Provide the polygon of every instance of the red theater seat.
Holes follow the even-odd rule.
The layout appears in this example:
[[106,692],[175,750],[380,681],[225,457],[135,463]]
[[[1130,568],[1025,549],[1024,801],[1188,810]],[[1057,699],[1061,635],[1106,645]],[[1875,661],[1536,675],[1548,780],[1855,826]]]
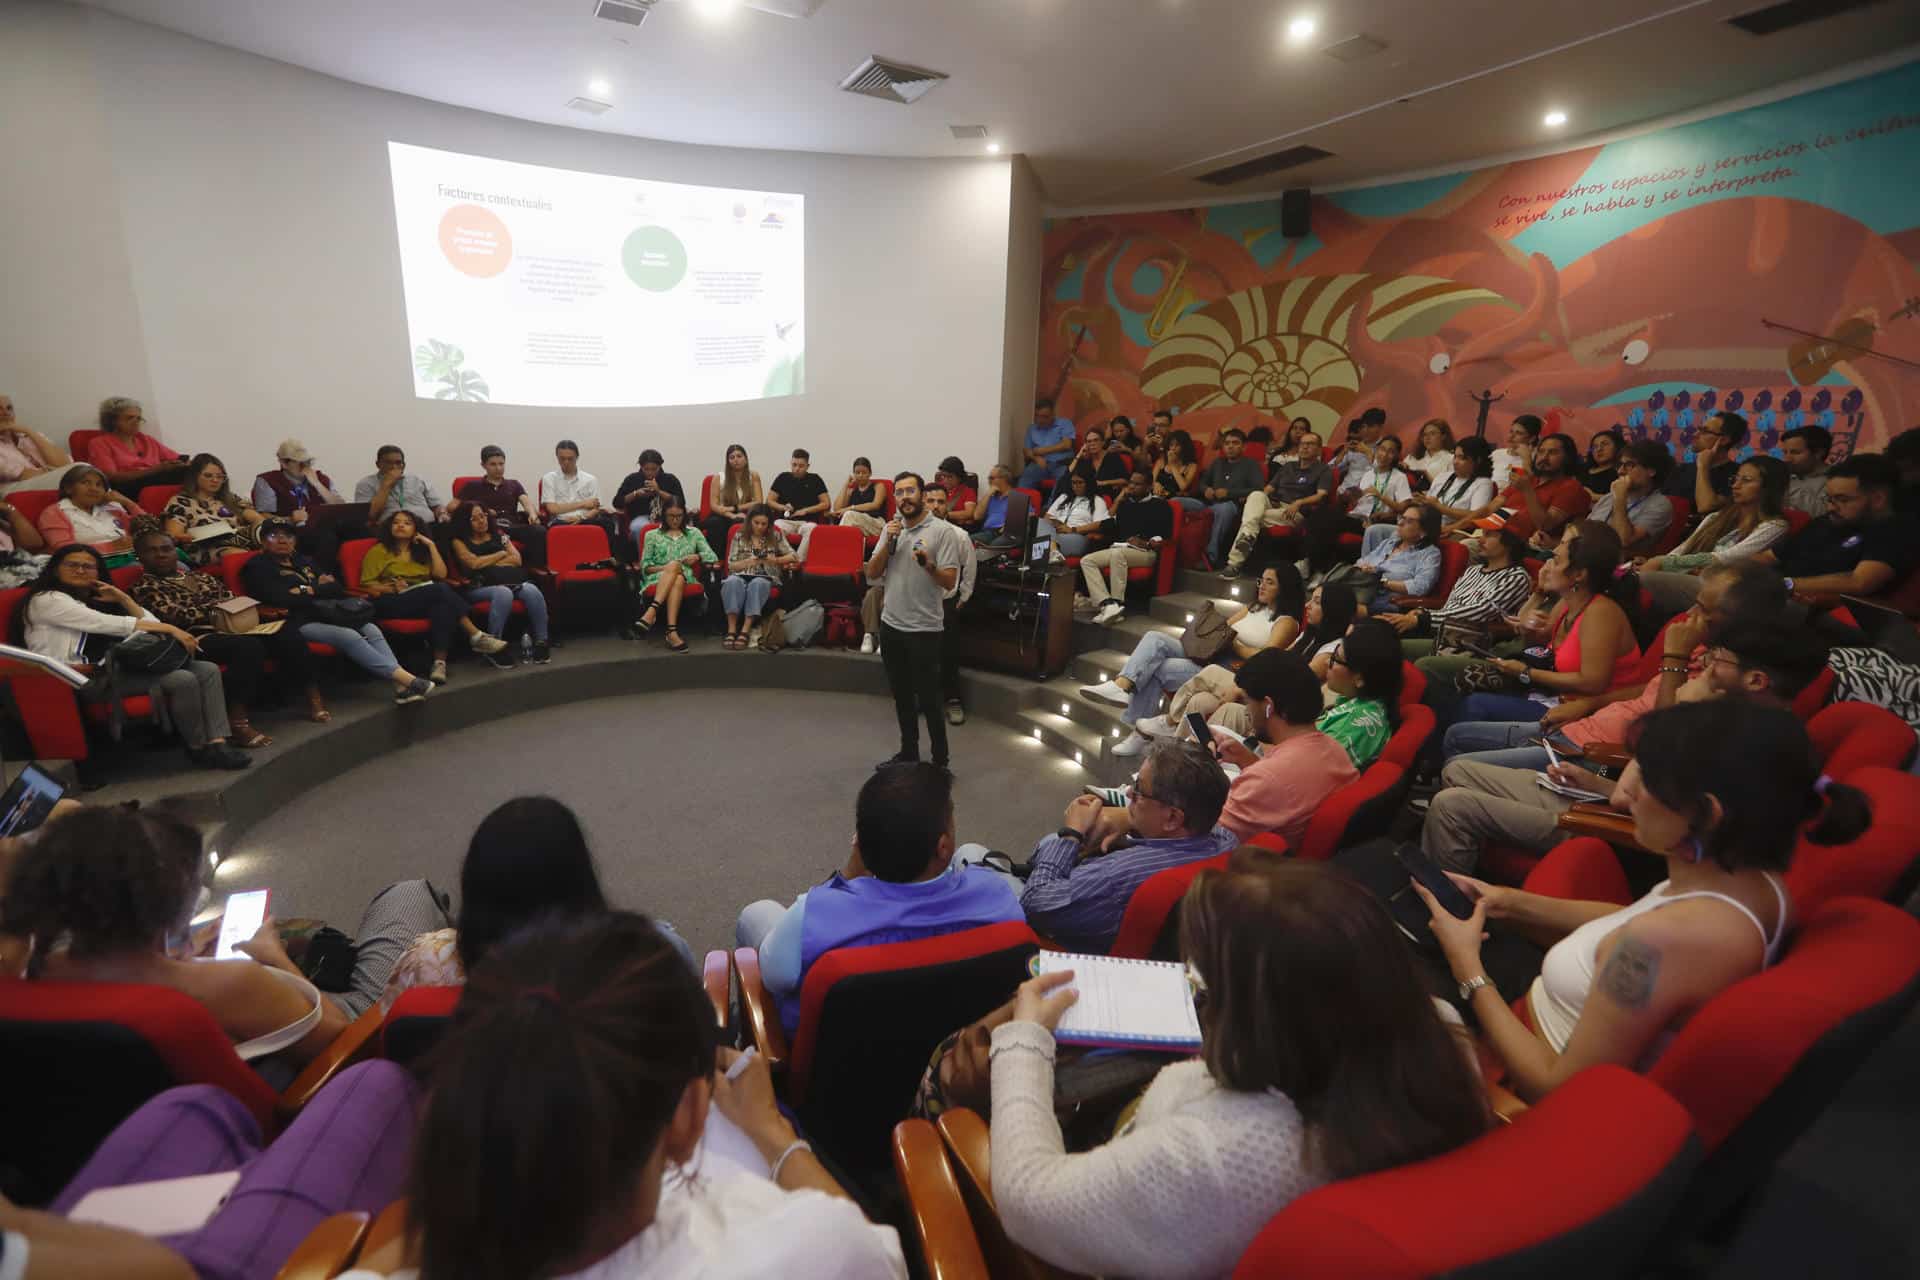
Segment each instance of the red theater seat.
[[29,521],[37,526],[38,518],[46,508],[59,501],[59,493],[55,490],[20,490],[6,496],[7,501]]
[[1399,710],[1400,722],[1379,756],[1380,761],[1399,766],[1404,770],[1410,770],[1437,728],[1436,716],[1432,709],[1416,701],[1409,703],[1403,700]]
[[1192,882],[1203,869],[1225,869],[1232,854],[1224,853],[1157,872],[1138,887],[1129,899],[1114,943],[1109,954],[1125,958],[1172,960],[1178,958],[1179,906]]
[[[104,726],[111,720],[111,709],[103,702],[90,702],[83,708],[72,686],[28,664],[0,660],[0,681],[5,681],[27,733],[33,759],[86,761],[90,756],[87,723]],[[14,613],[24,604],[29,588],[0,589],[0,635],[13,637]],[[148,720],[155,714],[151,697],[142,693],[122,700],[125,719]]]
[[136,496],[139,505],[147,512],[158,515],[163,512],[168,502],[180,492],[183,486],[177,484],[145,485]]
[[1436,609],[1441,607],[1467,566],[1470,558],[1466,544],[1450,539],[1443,539],[1438,543],[1442,553],[1442,569],[1433,591],[1423,596],[1392,596],[1392,601],[1400,608],[1409,610],[1419,608]]
[[[375,544],[375,538],[349,540],[341,544],[339,550],[342,583],[349,595],[367,596],[361,584],[361,572],[366,555]],[[430,634],[430,620],[418,618],[397,618],[393,619],[376,619],[376,625],[389,636],[421,638]]]
[[1345,847],[1386,833],[1410,786],[1406,769],[1382,757],[1363,771],[1357,779],[1335,790],[1316,810],[1297,848],[1292,848],[1276,833],[1262,833],[1246,843],[1312,860],[1325,861]]
[[384,1016],[380,1031],[380,1055],[405,1066],[416,1062],[435,1046],[445,1034],[464,989],[460,986],[410,987],[401,994]]
[[802,576],[809,579],[856,585],[865,563],[865,541],[859,530],[851,526],[823,525],[815,528],[809,544],[808,556],[801,568]]
[[[618,572],[611,569],[582,567],[610,560],[612,553],[604,527],[594,523],[563,523],[551,526],[548,531],[547,550],[548,567],[557,579],[560,597],[564,599],[569,592],[590,587],[594,589],[609,587],[618,580]],[[515,602],[516,612],[524,612],[524,607]]]

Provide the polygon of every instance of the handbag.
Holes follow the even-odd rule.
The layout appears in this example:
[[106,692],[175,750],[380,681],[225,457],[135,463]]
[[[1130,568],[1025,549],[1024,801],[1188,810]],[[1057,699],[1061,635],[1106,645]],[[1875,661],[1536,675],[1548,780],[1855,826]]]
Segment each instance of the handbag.
[[1483,624],[1444,622],[1437,627],[1435,634],[1435,655],[1470,655],[1485,658],[1491,654],[1493,640],[1490,627]]
[[479,586],[503,586],[514,587],[525,584],[529,579],[525,567],[501,564],[487,566],[477,571],[475,580]]
[[311,621],[355,630],[375,620],[375,610],[371,601],[361,597],[318,598],[303,603]]
[[262,624],[258,601],[246,596],[234,596],[214,604],[212,617],[215,633],[233,635],[246,634],[258,628]]
[[1225,617],[1209,599],[1183,631],[1181,638],[1182,651],[1187,658],[1198,663],[1207,663],[1230,646],[1233,633]]
[[138,631],[113,646],[107,656],[110,665],[124,671],[158,675],[162,675],[184,668],[191,660],[191,655],[185,646],[171,636],[157,631]]

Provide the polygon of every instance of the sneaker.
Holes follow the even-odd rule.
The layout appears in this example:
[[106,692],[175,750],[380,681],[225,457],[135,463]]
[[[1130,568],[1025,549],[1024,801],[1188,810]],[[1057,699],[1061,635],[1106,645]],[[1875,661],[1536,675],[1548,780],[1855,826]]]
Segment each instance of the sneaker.
[[510,670],[514,668],[517,660],[509,648],[501,651],[483,654],[488,663],[497,669]]
[[1138,733],[1150,738],[1171,738],[1177,736],[1180,727],[1164,715],[1155,715],[1137,720],[1133,727]]
[[433,685],[445,685],[449,679],[446,660],[437,660],[432,663],[429,678]]
[[949,699],[945,705],[945,712],[947,723],[957,726],[965,723],[967,718],[965,710],[961,703],[956,699]]
[[253,761],[247,754],[224,743],[219,743],[188,749],[186,754],[193,764],[201,768],[237,771],[247,769]]
[[877,652],[877,643],[874,634],[869,632],[862,636],[859,648],[859,653],[870,655]]
[[549,641],[537,641],[532,645],[531,653],[533,664],[544,665],[551,663],[551,646]]
[[504,639],[485,633],[480,633],[470,639],[470,646],[473,651],[483,655],[492,655],[507,650],[508,646]]
[[1132,757],[1144,754],[1151,745],[1151,739],[1137,732],[1130,735],[1112,747],[1111,754],[1116,757]]
[[415,678],[408,686],[397,691],[395,697],[396,706],[423,701],[431,691],[433,687],[429,680],[422,678]]
[[1084,686],[1078,691],[1081,697],[1094,701],[1124,708],[1130,700],[1130,694],[1114,681],[1110,680],[1094,685]]
[[911,754],[900,752],[878,763],[873,767],[877,771],[898,765],[919,763],[919,758],[917,754]]
[[1230,560],[1216,572],[1221,579],[1233,580],[1242,577],[1243,571],[1240,565]]
[[1107,787],[1089,784],[1083,787],[1084,793],[1098,798],[1108,807],[1127,807],[1128,799],[1125,787]]
[[1109,600],[1095,615],[1093,620],[1096,624],[1109,625],[1118,621],[1125,616],[1125,605],[1117,600]]

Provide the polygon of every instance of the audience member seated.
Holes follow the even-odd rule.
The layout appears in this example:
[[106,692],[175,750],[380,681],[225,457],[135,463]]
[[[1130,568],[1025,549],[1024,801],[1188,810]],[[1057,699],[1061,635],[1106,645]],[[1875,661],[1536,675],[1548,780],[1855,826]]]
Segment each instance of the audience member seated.
[[1593,502],[1578,476],[1579,454],[1571,438],[1562,432],[1544,437],[1537,445],[1519,450],[1519,459],[1511,469],[1509,482],[1496,501],[1496,513],[1488,519],[1498,519],[1544,553],[1555,543],[1567,523],[1584,518]]
[[1899,511],[1894,503],[1900,472],[1884,455],[1862,453],[1834,466],[1828,474],[1828,512],[1763,554],[1787,577],[1790,591],[1798,597],[1871,596],[1895,589],[1920,565],[1920,517]]
[[1349,421],[1346,439],[1340,447],[1323,449],[1323,461],[1342,474],[1363,472],[1372,466],[1377,446],[1386,436],[1386,415],[1384,410],[1376,406],[1365,411],[1357,418]]
[[1708,517],[1670,554],[1651,558],[1641,563],[1641,581],[1658,613],[1665,615],[1685,610],[1699,590],[1698,572],[1708,564],[1736,561],[1757,555],[1783,538],[1790,528],[1783,509],[1789,474],[1784,462],[1759,454],[1737,466],[1727,503]]
[[1125,488],[1130,473],[1125,449],[1108,449],[1107,432],[1101,427],[1095,426],[1088,429],[1070,468],[1072,472],[1085,475],[1094,487],[1094,491],[1111,503],[1117,500]]
[[210,453],[196,454],[189,462],[184,487],[167,502],[163,514],[165,533],[184,551],[188,560],[197,567],[216,563],[219,556],[229,550],[248,552],[257,549],[257,528],[264,516],[230,488],[224,463]]
[[987,539],[999,534],[1005,528],[1007,504],[1013,489],[1013,476],[1010,467],[997,463],[989,468],[987,488],[979,495],[973,510],[971,526],[974,536]]
[[1257,489],[1246,497],[1232,546],[1220,575],[1235,579],[1267,526],[1297,527],[1306,521],[1308,511],[1329,499],[1333,483],[1333,473],[1322,457],[1320,436],[1310,431],[1297,437],[1298,459],[1276,466],[1264,489]]
[[662,612],[666,615],[666,648],[675,653],[687,653],[689,645],[679,633],[678,624],[686,586],[696,582],[703,567],[718,564],[718,558],[700,529],[688,528],[686,508],[676,500],[668,499],[661,508],[662,523],[646,533],[638,568],[644,576],[641,591],[654,593],[636,624],[642,632],[651,630]]
[[1184,901],[1180,949],[1195,991],[1204,1046],[1199,1057],[1162,1068],[1117,1137],[1087,1153],[1067,1154],[1053,1106],[1056,1047],[1052,1032],[1075,999],[1071,973],[1045,975],[1021,986],[1010,1019],[991,1032],[991,1161],[994,1207],[1011,1240],[1042,1259],[1077,1272],[1140,1277],[1225,1276],[1272,1215],[1320,1185],[1426,1159],[1471,1141],[1490,1126],[1484,1093],[1460,1039],[1427,996],[1393,921],[1375,897],[1336,871],[1243,850],[1228,869],[1201,871]]
[[[1126,789],[1125,807],[1107,807],[1094,795],[1079,795],[1067,806],[1063,826],[1034,845],[1023,889],[1013,882],[1030,926],[1065,950],[1105,954],[1111,949],[1134,890],[1159,871],[1230,851],[1240,843],[1235,833],[1217,824],[1228,793],[1228,779],[1208,750],[1197,743],[1163,740],[1154,744],[1134,781]],[[957,852],[955,860],[976,864],[988,851],[981,845],[966,845]]]
[[[1150,737],[1171,736],[1181,710],[1173,709],[1161,715],[1166,699],[1202,673],[1204,665],[1186,657],[1180,637],[1160,631],[1150,631],[1140,640],[1120,672],[1110,681],[1081,688],[1082,697],[1124,708],[1121,719],[1136,731],[1111,749],[1115,756],[1140,755],[1147,749]],[[1299,633],[1303,594],[1298,575],[1290,564],[1269,565],[1261,574],[1254,599],[1229,616],[1231,662],[1234,666],[1266,648],[1285,649]],[[1226,683],[1232,682],[1232,666],[1218,666]]]
[[[162,724],[170,725],[184,742],[189,761],[202,768],[245,769],[251,761],[230,745],[224,685],[218,666],[194,656],[198,641],[187,632],[154,617],[108,581],[105,563],[92,547],[71,544],[54,552],[14,618],[20,644],[35,652],[87,671],[103,665],[109,669],[102,696],[119,701],[143,693],[153,698]],[[136,633],[157,633],[178,643],[184,650],[142,655],[139,668],[113,651]]]
[[1826,513],[1826,484],[1829,473],[1828,460],[1832,445],[1832,434],[1823,427],[1810,424],[1785,431],[1781,437],[1781,456],[1791,474],[1786,497],[1786,506],[1815,519]]
[[1145,472],[1136,472],[1128,477],[1127,487],[1109,519],[1102,525],[1101,536],[1106,545],[1082,557],[1081,570],[1095,613],[1095,621],[1104,624],[1118,621],[1125,613],[1125,597],[1129,569],[1137,566],[1154,567],[1161,553],[1174,553],[1164,545],[1172,533],[1172,514],[1169,502],[1151,492]]
[[828,518],[833,503],[824,479],[810,471],[810,452],[804,449],[795,449],[792,454],[789,469],[774,478],[765,504],[774,511],[777,530],[784,534],[800,535],[800,557],[805,559],[813,529]]
[[276,452],[279,468],[256,476],[251,492],[252,506],[264,516],[278,515],[287,517],[297,526],[307,523],[309,510],[315,506],[341,503],[347,500],[332,488],[332,479],[318,467],[311,452],[297,439],[290,438],[279,443]]
[[790,1038],[797,1029],[804,976],[817,959],[835,949],[933,937],[1024,917],[1018,898],[999,872],[957,863],[952,774],[938,765],[914,762],[882,766],[862,786],[857,797],[853,846],[846,868],[801,894],[789,908],[769,899],[754,902],[741,911],[736,926],[737,945],[758,948],[763,980]]
[[622,513],[624,530],[635,546],[635,556],[642,530],[647,526],[659,524],[662,507],[668,497],[676,498],[684,507],[687,497],[678,478],[664,469],[664,460],[660,450],[649,448],[641,451],[637,458],[637,470],[621,480],[613,504]]
[[[1449,471],[1444,478],[1435,481],[1428,491],[1415,495],[1415,502],[1437,509],[1447,522],[1443,530],[1449,536],[1469,530],[1475,522],[1498,508],[1498,494],[1493,477],[1492,451],[1482,437],[1468,437],[1455,444]],[[1370,530],[1366,537],[1390,536]]]
[[142,430],[145,421],[142,407],[136,400],[114,396],[102,402],[99,409],[98,429],[101,433],[88,444],[86,461],[104,473],[112,487],[121,492],[134,494],[147,485],[183,482],[187,455],[170,448]]
[[468,615],[468,602],[446,583],[447,567],[439,549],[426,534],[419,532],[413,516],[403,509],[389,514],[380,525],[379,538],[366,554],[361,571],[360,588],[372,599],[376,617],[388,620],[411,618],[426,619],[430,625],[429,639],[432,652],[431,683],[442,684],[448,682],[447,659],[455,629],[465,632],[471,650],[485,656],[505,651],[505,641],[482,632]]
[[546,530],[536,503],[520,482],[506,478],[506,452],[498,445],[487,445],[481,451],[483,477],[469,482],[454,496],[457,501],[479,505],[488,511],[498,532],[523,543],[528,564],[545,567]]
[[[1204,503],[1194,496],[1200,476],[1194,444],[1189,434],[1183,430],[1173,430],[1169,427],[1159,438],[1160,452],[1149,469],[1156,486],[1165,478],[1173,499],[1190,512],[1196,513],[1206,508]],[[1159,430],[1161,419],[1155,416],[1155,431]],[[1150,447],[1157,436],[1150,434],[1148,438]]]
[[[332,1214],[355,1212],[374,1216],[404,1193],[422,1090],[405,1068],[383,1060],[347,1067],[302,1108],[283,1132],[269,1144],[247,1107],[221,1087],[205,1084],[176,1087],[149,1099],[113,1130],[55,1201],[51,1212],[67,1216],[91,1192],[171,1179],[233,1173],[240,1176],[204,1223],[191,1231],[163,1236],[149,1244],[198,1280],[250,1280],[274,1275],[317,1226]],[[113,1253],[88,1258],[97,1270],[75,1267],[56,1273],[71,1280],[96,1277],[128,1280],[148,1273],[107,1264]],[[115,1229],[68,1223],[69,1230],[103,1232]],[[117,1237],[98,1241],[100,1248],[120,1246]],[[32,1261],[41,1260],[39,1242],[34,1243]]]
[[[1587,1066],[1607,1062],[1642,1071],[1658,1058],[1679,1026],[1722,991],[1774,963],[1792,923],[1792,906],[1777,874],[1787,869],[1799,838],[1823,846],[1854,840],[1869,823],[1865,796],[1817,774],[1804,726],[1787,710],[1744,699],[1726,699],[1656,711],[1640,723],[1635,756],[1615,789],[1614,804],[1632,813],[1636,841],[1668,858],[1668,877],[1632,905],[1557,900],[1456,875],[1452,877],[1476,903],[1470,919],[1457,920],[1416,883],[1433,916],[1431,927],[1489,1046],[1506,1069],[1508,1087],[1530,1101],[1541,1097]],[[1488,927],[1522,930],[1537,941],[1554,940],[1528,990],[1526,1022],[1514,1013],[1482,965],[1482,935]]]
[[[1584,485],[1595,498],[1609,493],[1614,482],[1618,477],[1627,445],[1623,434],[1618,427],[1609,427],[1596,431],[1590,438],[1581,469],[1581,478]],[[1664,446],[1659,447],[1671,464],[1671,455],[1666,453]]]
[[[1513,752],[1457,754],[1444,768],[1423,827],[1422,846],[1445,869],[1471,871],[1483,849],[1496,844],[1544,854],[1564,838],[1557,821],[1571,806],[1572,800],[1536,784],[1541,768],[1561,784],[1621,799],[1616,785],[1581,765],[1550,763]],[[1634,700],[1645,709],[1630,718],[1610,707],[1602,725],[1621,743],[1631,742],[1643,718],[1668,706],[1731,697],[1761,700],[1785,708],[1818,675],[1826,660],[1826,648],[1814,634],[1776,619],[1731,622],[1711,637],[1695,675],[1685,679],[1686,654],[1702,632],[1699,620],[1691,619],[1668,630],[1668,649],[1652,696]],[[1576,758],[1585,748],[1570,742],[1568,754]],[[1449,746],[1474,744],[1450,738]],[[1587,746],[1604,739],[1588,738]]]
[[1675,467],[1666,484],[1665,493],[1692,501],[1697,516],[1716,511],[1729,495],[1736,468],[1735,456],[1748,437],[1748,423],[1741,414],[1721,410],[1707,418],[1695,431],[1693,442],[1694,457]]
[[19,422],[12,397],[0,392],[0,494],[26,489],[50,489],[56,487],[63,470],[73,462],[66,452],[44,434]]
[[[1311,574],[1325,574],[1339,559],[1339,539],[1342,534],[1364,534],[1376,527],[1391,528],[1413,499],[1409,477],[1399,467],[1401,448],[1398,438],[1383,434],[1375,444],[1368,465],[1347,470],[1331,502],[1318,505],[1307,523],[1306,558]],[[1434,528],[1437,533],[1440,526],[1436,513]]]
[[1066,476],[1066,486],[1059,491],[1045,514],[1052,531],[1053,543],[1064,558],[1084,557],[1093,547],[1093,540],[1110,514],[1105,500],[1094,492],[1092,482],[1082,472],[1068,472]]
[[863,455],[853,459],[851,470],[830,513],[841,524],[859,528],[864,536],[877,538],[883,530],[887,505],[887,494],[873,478],[871,461]]
[[366,519],[369,530],[377,529],[393,512],[403,511],[411,516],[417,529],[437,533],[446,518],[448,505],[426,479],[407,473],[405,452],[397,445],[381,445],[376,454],[376,472],[361,479],[355,487],[352,501],[369,503]]
[[1238,768],[1219,822],[1244,841],[1262,833],[1275,832],[1290,845],[1298,845],[1315,810],[1335,790],[1359,776],[1346,749],[1315,726],[1323,708],[1320,680],[1299,654],[1266,649],[1246,661],[1234,678],[1245,705],[1250,736],[1260,740],[1257,753],[1226,729],[1215,729],[1213,746],[1220,761]]
[[556,468],[541,477],[539,488],[539,514],[550,524],[574,524],[592,522],[610,526],[611,520],[604,514],[596,477],[578,468],[579,446],[571,439],[563,439],[555,445]]
[[1451,426],[1445,419],[1432,418],[1421,425],[1413,448],[1406,455],[1404,466],[1415,479],[1415,487],[1423,492],[1431,493],[1454,473],[1454,455],[1456,444]]
[[265,748],[273,740],[251,726],[250,708],[257,706],[269,680],[267,665],[270,660],[276,668],[272,680],[280,688],[302,688],[312,697],[318,693],[306,640],[291,626],[280,626],[270,633],[231,634],[215,629],[216,605],[234,598],[219,575],[191,571],[181,563],[174,539],[161,530],[147,529],[137,536],[135,549],[144,573],[129,586],[128,595],[150,615],[195,637],[197,655],[222,667],[230,742],[240,748]]
[[59,488],[60,500],[45,507],[38,518],[38,529],[49,551],[77,543],[91,547],[116,567],[133,562],[130,532],[132,519],[129,509],[138,506],[133,500],[109,488],[106,474],[87,463],[69,468],[61,477]]
[[1622,573],[1619,538],[1609,526],[1580,520],[1562,537],[1550,560],[1541,568],[1537,594],[1521,614],[1537,616],[1548,595],[1558,598],[1541,634],[1542,664],[1537,666],[1521,658],[1492,658],[1491,663],[1509,682],[1508,692],[1472,692],[1453,710],[1452,722],[1539,721],[1549,700],[1573,696],[1592,697],[1623,686],[1636,676],[1641,656],[1629,608],[1637,608],[1637,580],[1631,572]]
[[1522,562],[1526,544],[1518,535],[1505,529],[1479,530],[1467,543],[1470,560],[1439,609],[1416,608],[1403,611],[1391,601],[1377,616],[1400,633],[1403,657],[1417,662],[1433,655],[1443,634],[1451,632],[1484,644],[1493,623],[1520,606],[1532,592],[1532,582]]
[[[1276,443],[1269,428],[1260,425],[1248,433],[1246,441],[1251,456],[1262,457],[1268,465],[1296,461],[1298,457],[1298,437],[1314,430],[1311,422],[1302,416],[1292,419],[1282,439]],[[1266,450],[1263,456],[1256,448]]]
[[723,646],[731,651],[748,647],[750,635],[767,607],[773,590],[784,583],[787,572],[799,565],[799,558],[776,526],[771,506],[757,503],[750,511],[745,527],[735,537],[727,560],[728,576],[720,583],[727,628]]
[[[533,662],[543,664],[551,661],[547,602],[540,588],[530,581],[517,544],[500,533],[486,508],[469,502],[458,507],[451,522],[457,530],[451,540],[453,553],[469,583],[460,590],[468,602],[488,606],[487,629],[489,636],[503,641],[515,601],[519,601],[525,612]],[[495,667],[510,668],[515,664],[510,651],[503,645],[502,649],[485,654]]]
[[9,589],[25,586],[37,577],[46,562],[45,548],[47,544],[39,529],[26,515],[10,502],[0,499],[0,557],[0,589]]
[[[1589,469],[1586,481],[1590,492],[1599,492],[1587,518],[1610,526],[1621,539],[1626,555],[1646,556],[1672,525],[1676,513],[1670,499],[1661,491],[1666,475],[1674,463],[1665,446],[1653,441],[1637,441],[1620,451],[1613,475],[1603,489],[1595,490],[1595,474]],[[1595,439],[1612,439],[1604,434]]]
[[1490,477],[1496,491],[1505,490],[1511,482],[1513,469],[1517,466],[1525,466],[1524,457],[1529,454],[1545,429],[1542,419],[1534,414],[1522,414],[1515,417],[1510,426],[1506,445],[1492,452]]
[[[1391,626],[1375,618],[1356,621],[1333,650],[1325,680],[1336,700],[1316,719],[1315,728],[1344,747],[1356,770],[1363,770],[1377,758],[1392,734],[1404,679],[1403,659],[1398,634]],[[1246,716],[1247,704],[1237,702],[1221,708],[1215,721],[1237,731]]]
[[[296,553],[295,528],[291,522],[274,516],[261,525],[262,554],[249,559],[241,568],[241,580],[248,593],[262,604],[287,611],[286,628],[295,630],[303,641],[331,645],[355,665],[395,684],[395,702],[405,704],[422,700],[433,687],[426,678],[417,677],[400,665],[376,622],[372,604],[349,598],[336,575],[320,571],[310,558]],[[308,686],[309,719],[321,724],[332,718],[318,687]]]
[[870,1224],[777,1108],[765,1060],[752,1057],[729,1079],[739,1055],[716,1050],[712,1006],[675,950],[643,916],[617,913],[538,925],[501,944],[473,975],[453,1015],[414,1145],[408,1196],[410,1258],[365,1258],[340,1280],[466,1280],[471,1277],[563,1277],[627,1280],[656,1276],[830,1275],[855,1280],[905,1280],[905,1264],[894,1229]]
[[1439,584],[1444,559],[1438,542],[1443,518],[1436,509],[1409,504],[1399,515],[1395,524],[1396,539],[1379,539],[1372,549],[1363,554],[1351,570],[1335,568],[1334,574],[1350,575],[1367,613],[1392,612],[1394,595],[1425,596]]
[[[549,796],[521,796],[499,805],[482,820],[470,840],[460,874],[459,911],[455,926],[418,934],[393,966],[378,1002],[389,1010],[402,993],[415,986],[443,987],[464,985],[486,955],[520,930],[546,918],[591,916],[608,910],[592,854],[573,809]],[[679,950],[690,970],[696,967],[692,950],[668,923],[656,919],[653,926]]]
[[[709,477],[707,504],[710,513],[702,519],[699,527],[710,547],[724,547],[729,528],[734,524],[743,522],[750,508],[766,500],[760,475],[751,468],[745,446],[733,444],[726,449],[723,472]],[[660,512],[664,524],[665,506]]]
[[949,512],[947,522],[971,534],[974,514],[978,506],[978,495],[962,460],[958,456],[950,455],[942,459],[935,471],[933,481],[947,491]]
[[1227,428],[1216,435],[1217,453],[1202,472],[1199,497],[1211,512],[1212,522],[1208,541],[1207,562],[1210,567],[1223,566],[1240,527],[1242,506],[1264,484],[1264,470],[1261,460],[1245,455],[1246,435],[1236,428]]
[[1110,418],[1106,429],[1109,452],[1117,452],[1130,459],[1134,470],[1151,470],[1144,439],[1137,430],[1131,418],[1124,414],[1117,414]]
[[1076,429],[1074,423],[1056,415],[1054,402],[1047,396],[1035,401],[1033,421],[1024,435],[1022,454],[1025,466],[1018,479],[1018,487],[1044,490],[1056,486],[1075,454]]

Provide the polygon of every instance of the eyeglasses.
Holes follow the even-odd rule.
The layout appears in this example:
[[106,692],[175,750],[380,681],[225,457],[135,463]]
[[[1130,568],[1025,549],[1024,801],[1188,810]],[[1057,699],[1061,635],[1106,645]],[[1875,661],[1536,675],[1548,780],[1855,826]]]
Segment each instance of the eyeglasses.
[[1169,803],[1161,798],[1154,795],[1140,787],[1136,781],[1127,784],[1124,790],[1129,799],[1142,799],[1149,800],[1162,804]]
[[1345,666],[1349,666],[1346,656],[1344,652],[1344,648],[1336,648],[1330,655],[1330,662]]

